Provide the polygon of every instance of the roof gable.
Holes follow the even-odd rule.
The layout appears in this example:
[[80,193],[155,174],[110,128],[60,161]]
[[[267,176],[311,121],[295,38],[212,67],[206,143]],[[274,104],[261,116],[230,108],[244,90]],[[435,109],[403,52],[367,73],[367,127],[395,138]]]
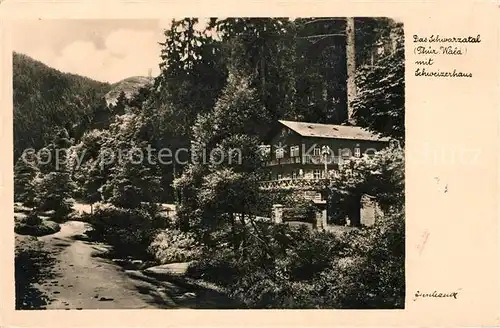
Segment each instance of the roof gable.
[[301,122],[279,120],[280,123],[302,136],[307,137],[338,139],[363,140],[372,141],[377,141],[386,142],[390,139],[386,137],[379,137],[373,133],[361,127],[355,126],[340,125],[324,124]]

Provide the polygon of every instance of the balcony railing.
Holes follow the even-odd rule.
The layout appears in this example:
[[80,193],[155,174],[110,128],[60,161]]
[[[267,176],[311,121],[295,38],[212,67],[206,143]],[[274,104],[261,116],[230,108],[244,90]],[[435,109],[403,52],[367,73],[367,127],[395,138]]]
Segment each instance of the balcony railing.
[[325,189],[328,183],[328,179],[320,178],[317,179],[313,178],[300,178],[298,179],[286,179],[263,181],[260,184],[260,188],[263,190],[320,190]]
[[[305,155],[301,157],[297,156],[298,157],[289,157],[269,160],[264,163],[265,166],[273,166],[291,164],[309,164],[324,165],[325,161],[324,157],[320,155]],[[334,157],[327,157],[327,164],[329,165],[334,164],[338,164],[341,160],[338,156]]]

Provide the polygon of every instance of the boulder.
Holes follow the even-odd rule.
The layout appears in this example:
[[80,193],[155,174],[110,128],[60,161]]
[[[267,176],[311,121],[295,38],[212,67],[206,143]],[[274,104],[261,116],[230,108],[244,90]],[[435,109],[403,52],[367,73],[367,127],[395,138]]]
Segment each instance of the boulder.
[[183,262],[179,263],[173,263],[150,267],[144,270],[144,273],[147,274],[158,276],[181,276],[185,274],[191,262]]

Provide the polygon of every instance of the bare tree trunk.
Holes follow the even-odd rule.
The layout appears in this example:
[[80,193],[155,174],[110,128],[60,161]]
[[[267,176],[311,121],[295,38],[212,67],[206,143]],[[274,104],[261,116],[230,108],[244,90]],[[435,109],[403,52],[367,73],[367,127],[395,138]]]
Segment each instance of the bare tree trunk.
[[252,216],[249,217],[249,222],[250,222],[257,236],[258,241],[259,239],[264,246],[264,249],[268,255],[272,258],[275,258],[275,255],[272,250],[270,246],[268,241],[266,241],[266,237],[262,234],[261,233],[254,221]]
[[355,26],[353,17],[347,17],[346,20],[346,47],[347,69],[347,96],[348,124],[355,125],[356,123],[353,116],[353,111],[352,102],[356,95],[356,86],[355,81],[356,67],[355,44]]
[[265,101],[266,91],[266,87],[265,68],[265,59],[264,48],[265,47],[261,46],[260,51],[260,73],[261,85],[262,99],[263,103]]
[[240,221],[242,225],[242,235],[240,239],[239,249],[241,257],[242,256],[244,256],[246,252],[245,249],[245,244],[247,237],[247,230],[245,218],[245,213],[241,213],[240,217]]
[[231,227],[232,243],[233,249],[236,253],[238,247],[236,239],[235,219],[235,214],[233,213],[231,213],[230,216],[231,223]]

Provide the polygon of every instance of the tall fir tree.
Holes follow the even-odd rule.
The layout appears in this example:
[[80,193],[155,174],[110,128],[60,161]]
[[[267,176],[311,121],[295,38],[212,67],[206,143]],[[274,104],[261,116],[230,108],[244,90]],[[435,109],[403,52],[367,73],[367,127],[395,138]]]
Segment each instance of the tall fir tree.
[[14,199],[16,202],[20,202],[29,207],[35,206],[35,202],[37,187],[37,179],[39,172],[37,165],[36,155],[32,152],[25,152],[18,159],[14,168]]
[[404,77],[405,71],[404,58],[404,32],[401,24],[389,21],[385,26],[378,28],[384,30],[380,33],[379,42],[382,46],[382,56],[372,65],[363,65],[358,71],[356,78],[358,91],[353,103],[354,115],[358,124],[382,135],[396,139],[403,145],[405,134],[405,86]]
[[[144,202],[152,204],[158,203],[160,199],[159,197],[162,190],[160,181],[160,177],[157,172],[157,163],[149,163],[144,154],[144,149],[143,145],[136,145],[132,143],[128,147],[126,156],[122,156],[111,170],[111,177],[102,188],[102,193],[106,201],[123,208],[138,208]],[[100,177],[99,172],[96,177]]]
[[68,150],[73,142],[69,137],[68,132],[63,128],[56,131],[51,144],[45,148],[47,150],[44,155],[42,170],[43,175],[40,182],[37,200],[39,206],[39,210],[46,211],[55,211],[55,218],[60,219],[72,211],[73,201],[73,193],[75,189],[75,185],[72,179],[71,170],[69,166],[69,152]]
[[196,230],[204,242],[212,242],[210,233],[228,224],[231,228],[231,244],[236,248],[238,243],[235,228],[237,212],[241,215],[239,220],[244,220],[245,215],[255,214],[255,206],[260,203],[258,184],[261,164],[258,148],[258,140],[266,130],[266,110],[260,102],[255,89],[251,88],[248,78],[235,70],[230,70],[227,83],[212,112],[199,116],[193,130],[192,152],[194,161],[176,182],[181,194],[181,205],[178,212],[181,228]]

